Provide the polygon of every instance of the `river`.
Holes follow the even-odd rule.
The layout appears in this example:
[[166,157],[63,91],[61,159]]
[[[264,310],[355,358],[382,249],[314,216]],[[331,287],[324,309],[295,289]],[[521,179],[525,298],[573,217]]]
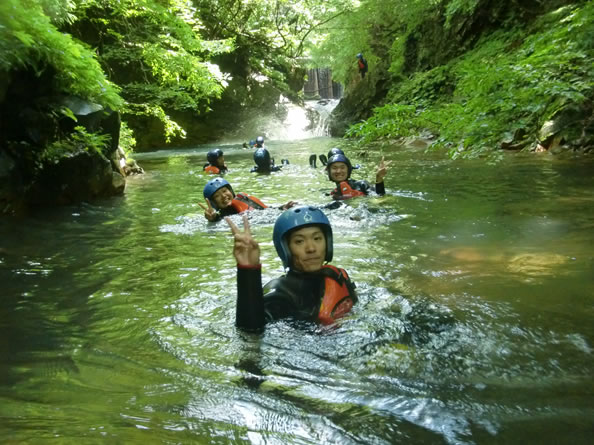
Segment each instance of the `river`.
[[[235,271],[230,231],[225,223],[207,223],[198,204],[207,178],[201,171],[209,146],[138,154],[136,158],[147,174],[129,178],[124,196],[89,204],[38,211],[24,218],[1,218],[0,271],[3,304],[0,309],[0,437],[2,443],[360,444],[427,443],[437,444],[590,443],[594,426],[594,248],[594,159],[575,156],[510,155],[494,165],[483,160],[458,161],[414,148],[384,145],[381,152],[392,164],[386,180],[387,196],[352,199],[344,208],[326,211],[334,230],[334,264],[346,269],[357,284],[360,300],[350,315],[331,328],[287,321],[270,324],[262,335],[245,334],[234,327]],[[249,215],[253,233],[261,246],[265,281],[283,273],[271,239],[278,206],[289,200],[318,205],[326,203],[331,185],[321,167],[309,167],[308,155],[325,153],[340,141],[322,137],[291,141],[266,142],[278,164],[284,157],[291,163],[270,176],[251,175],[252,152],[235,143],[221,147],[231,170],[225,177],[236,190],[253,194],[272,207]],[[372,180],[381,153],[345,148],[354,162],[362,165],[352,176]]]

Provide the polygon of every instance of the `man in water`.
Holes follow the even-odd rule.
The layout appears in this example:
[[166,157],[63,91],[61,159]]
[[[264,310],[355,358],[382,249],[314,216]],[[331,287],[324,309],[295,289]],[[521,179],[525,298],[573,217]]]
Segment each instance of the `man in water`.
[[259,148],[263,148],[264,146],[264,137],[262,136],[258,136],[254,145],[253,148],[257,149]]
[[204,165],[203,170],[210,174],[218,174],[227,172],[228,169],[225,163],[224,158],[223,151],[220,149],[212,149],[207,154],[207,159],[208,163]]
[[246,214],[243,219],[244,225],[243,233],[229,218],[225,218],[234,236],[234,255],[237,262],[237,289],[236,326],[250,330],[259,330],[269,321],[290,317],[299,320],[317,321],[327,325],[348,313],[357,299],[354,285],[345,270],[325,264],[333,259],[333,239],[331,226],[325,214],[319,208],[308,206],[298,206],[287,210],[280,215],[275,224],[273,232],[273,243],[287,273],[272,281],[262,288],[260,254],[259,245],[251,234]]
[[253,156],[256,166],[251,169],[250,172],[254,172],[266,174],[279,171],[282,169],[282,166],[278,166],[274,165],[274,161],[271,157],[269,151],[265,148],[260,148],[255,151]]
[[[212,222],[217,221],[224,217],[253,210],[260,210],[268,208],[262,201],[255,197],[242,193],[235,194],[232,187],[229,182],[222,178],[218,177],[208,182],[203,189],[203,193],[207,206],[200,204],[198,205],[205,211],[204,215],[207,220]],[[285,210],[298,204],[294,201],[290,201],[280,207],[281,210]]]
[[384,195],[385,191],[384,180],[389,164],[385,162],[383,156],[377,170],[375,187],[372,187],[367,181],[363,180],[355,181],[350,178],[353,168],[349,159],[343,154],[335,154],[329,158],[326,166],[328,173],[329,180],[335,182],[337,187],[329,194],[336,200],[340,200],[349,199],[358,196],[368,195],[370,191],[374,191],[379,195]]

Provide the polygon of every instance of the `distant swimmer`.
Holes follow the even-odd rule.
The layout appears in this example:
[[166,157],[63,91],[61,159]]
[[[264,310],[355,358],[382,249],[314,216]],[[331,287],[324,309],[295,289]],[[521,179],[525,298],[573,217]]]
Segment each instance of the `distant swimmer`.
[[256,166],[251,169],[250,172],[255,172],[264,174],[268,174],[272,172],[276,172],[281,170],[282,166],[275,165],[274,160],[270,155],[269,151],[265,148],[260,148],[255,151],[253,156]]
[[210,174],[217,174],[224,173],[228,171],[228,169],[225,163],[223,151],[220,149],[212,149],[207,154],[207,159],[208,163],[204,165],[203,170]]
[[263,148],[264,146],[264,137],[262,136],[258,136],[256,139],[255,143],[253,147],[254,148],[258,149],[259,148]]

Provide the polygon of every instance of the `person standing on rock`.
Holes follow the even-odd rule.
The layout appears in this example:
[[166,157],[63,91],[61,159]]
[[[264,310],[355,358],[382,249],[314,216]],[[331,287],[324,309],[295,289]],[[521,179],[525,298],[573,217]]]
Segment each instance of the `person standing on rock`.
[[358,59],[358,63],[359,73],[361,74],[361,78],[364,78],[366,73],[368,72],[368,64],[366,60],[363,56],[362,53],[358,53],[356,57]]

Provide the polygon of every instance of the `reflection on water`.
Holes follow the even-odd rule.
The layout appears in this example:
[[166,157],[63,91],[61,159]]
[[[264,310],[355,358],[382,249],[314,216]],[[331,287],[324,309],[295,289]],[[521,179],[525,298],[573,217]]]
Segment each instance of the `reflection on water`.
[[[288,320],[271,324],[261,336],[242,333],[234,328],[235,264],[231,254],[232,241],[226,223],[207,224],[198,205],[207,178],[201,172],[208,147],[138,155],[146,174],[130,180],[124,197],[89,205],[42,211],[24,220],[1,220],[0,263],[3,303],[0,309],[0,438],[3,442],[28,443],[88,441],[182,443],[564,443],[589,443],[593,425],[593,289],[592,231],[593,223],[591,159],[558,160],[548,157],[513,157],[493,167],[478,161],[461,162],[387,145],[382,153],[394,162],[387,178],[387,196],[358,199],[327,213],[335,232],[335,264],[347,269],[357,284],[360,300],[350,315],[331,328]],[[338,141],[316,138],[301,141],[269,143],[274,157],[291,161],[282,171],[265,177],[248,173],[254,153],[235,144],[223,147],[230,170],[226,177],[236,190],[259,196],[271,208],[249,214],[252,231],[261,244],[264,281],[283,273],[270,237],[279,206],[290,199],[323,206],[331,186],[323,169],[309,168],[308,155],[324,153]],[[361,156],[351,149],[351,158],[363,166],[353,176],[372,180],[380,152]]]

